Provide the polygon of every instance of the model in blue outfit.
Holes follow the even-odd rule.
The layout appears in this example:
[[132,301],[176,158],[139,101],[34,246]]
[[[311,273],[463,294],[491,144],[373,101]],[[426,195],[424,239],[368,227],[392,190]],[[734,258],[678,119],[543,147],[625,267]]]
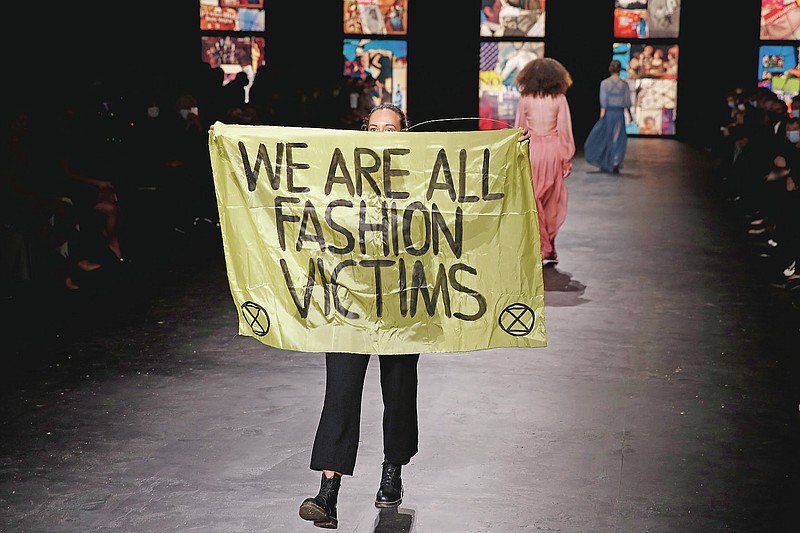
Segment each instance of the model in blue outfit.
[[618,173],[622,166],[627,147],[627,135],[625,127],[625,112],[632,121],[630,89],[627,82],[619,76],[623,66],[618,60],[612,60],[609,66],[610,76],[602,81],[600,85],[600,118],[592,128],[584,144],[584,156],[587,162],[605,172],[611,172]]

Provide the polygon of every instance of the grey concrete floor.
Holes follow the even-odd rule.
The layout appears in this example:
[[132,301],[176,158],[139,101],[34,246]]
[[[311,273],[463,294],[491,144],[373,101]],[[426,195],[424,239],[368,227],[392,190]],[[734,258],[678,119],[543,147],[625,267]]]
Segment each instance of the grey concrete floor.
[[[380,396],[376,362],[369,366],[364,395],[361,446],[354,476],[343,479],[339,507],[340,531],[361,533],[666,532],[800,532],[800,390],[798,320],[790,306],[765,282],[737,220],[721,197],[708,153],[669,139],[633,139],[621,175],[598,174],[578,156],[569,179],[569,216],[556,243],[561,263],[545,270],[547,348],[503,349],[457,354],[423,354],[419,367],[420,452],[404,470],[405,498],[399,510],[379,511],[372,505],[381,469]],[[140,244],[140,259],[112,281],[65,295],[25,293],[6,299],[0,438],[0,530],[12,532],[320,532],[297,516],[301,500],[316,493],[320,475],[308,469],[310,452],[324,391],[324,360],[321,354],[284,352],[236,334],[236,318],[217,238],[212,230],[181,243],[156,248],[153,235]]]

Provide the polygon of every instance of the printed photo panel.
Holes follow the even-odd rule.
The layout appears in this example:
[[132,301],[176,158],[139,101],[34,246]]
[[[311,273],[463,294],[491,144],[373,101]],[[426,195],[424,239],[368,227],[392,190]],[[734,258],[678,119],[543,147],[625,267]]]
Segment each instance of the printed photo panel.
[[543,38],[545,34],[545,0],[482,0],[480,16],[480,37],[520,37]]
[[249,101],[249,91],[258,68],[265,64],[265,38],[249,36],[245,37],[217,36],[209,35],[201,37],[201,60],[210,64],[212,68],[221,67],[225,73],[223,85],[234,79],[237,73],[243,71],[248,75],[249,82],[245,89],[246,101]]
[[647,19],[646,1],[632,1],[616,0],[614,14],[614,37],[621,39],[644,39],[649,37]]
[[403,35],[407,34],[408,18],[408,0],[343,0],[344,15],[343,19],[344,23],[343,30],[344,34],[379,35]]
[[796,1],[773,0],[761,0],[760,35],[760,40],[800,40],[800,6]]
[[648,32],[650,38],[679,38],[680,22],[681,0],[648,0],[647,12],[648,14]]
[[[677,106],[677,77],[678,45],[649,45],[625,43],[615,43],[613,50],[613,59],[620,60],[624,69],[619,76],[626,80],[631,91],[632,110],[636,121],[631,122],[626,116],[626,130],[629,134],[644,135],[674,135]],[[655,67],[652,61],[660,56],[669,57],[669,65],[665,66],[656,61]]]
[[640,79],[628,81],[633,94],[633,110],[636,121],[627,125],[626,130],[630,133],[644,135],[674,135],[677,103],[677,80]]
[[679,37],[680,15],[680,0],[616,0],[614,14],[614,37],[621,39],[674,38]]
[[668,79],[677,79],[678,71],[679,48],[677,44],[639,44],[629,44],[629,57],[626,72],[627,77],[631,79],[645,78]]
[[798,68],[798,56],[800,49],[796,46],[764,45],[759,48],[758,85],[769,88],[785,101],[790,102],[792,98],[800,93],[800,68]]
[[265,32],[265,19],[264,0],[250,1],[208,0],[200,0],[200,29],[204,31],[256,32]]
[[369,78],[374,79],[374,86],[372,90],[372,96],[375,106],[384,103],[393,103],[408,113],[407,104],[407,40],[345,39],[343,45],[344,75],[365,80]]
[[544,57],[544,43],[531,41],[512,41],[506,42],[484,41],[480,43],[479,102],[479,130],[501,129],[513,126],[520,94],[515,78],[519,71],[529,62],[540,57]]

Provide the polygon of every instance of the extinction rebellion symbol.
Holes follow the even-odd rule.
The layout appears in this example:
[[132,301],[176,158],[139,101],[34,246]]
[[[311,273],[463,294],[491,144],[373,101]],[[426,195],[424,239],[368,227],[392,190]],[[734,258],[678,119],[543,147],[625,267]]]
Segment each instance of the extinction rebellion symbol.
[[535,315],[533,310],[527,305],[520,303],[508,305],[499,316],[498,323],[501,329],[510,335],[515,336],[524,336],[530,334],[533,330],[535,323]]
[[[533,330],[535,323],[535,315],[532,309],[527,305],[520,303],[508,305],[499,316],[498,323],[502,330],[512,336],[524,336],[530,334]],[[258,336],[264,336],[268,334],[270,327],[270,320],[267,312],[263,307],[251,301],[247,301],[241,306],[243,318],[250,327],[254,334]]]
[[259,305],[251,301],[247,301],[241,306],[243,318],[250,327],[254,334],[258,336],[264,336],[269,332],[270,326],[270,319],[265,309]]

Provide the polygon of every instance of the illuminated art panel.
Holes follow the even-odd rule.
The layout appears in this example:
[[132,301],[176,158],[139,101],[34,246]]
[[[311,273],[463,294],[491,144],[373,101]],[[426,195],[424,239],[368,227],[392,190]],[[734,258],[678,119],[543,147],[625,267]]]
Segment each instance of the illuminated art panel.
[[544,57],[544,42],[523,41],[505,42],[484,41],[480,43],[479,102],[479,130],[501,129],[513,126],[520,92],[515,80],[517,73],[529,62],[540,57]]
[[545,0],[482,0],[480,16],[480,37],[528,37],[543,38],[545,34]]
[[621,39],[630,39],[634,38],[643,39],[648,38],[647,10],[645,1],[637,1],[625,2],[617,0],[615,4],[614,17],[614,37]]
[[800,93],[800,68],[798,68],[798,54],[800,49],[796,46],[765,45],[759,48],[758,85],[769,88],[785,101],[790,102],[792,98]]
[[407,34],[408,18],[408,0],[343,0],[344,12],[344,34],[381,35],[403,35]]
[[206,31],[232,31],[250,32],[265,31],[265,21],[264,0],[243,1],[219,0],[200,0],[200,29]]
[[650,38],[678,38],[680,29],[680,20],[681,0],[649,0],[647,10],[648,14],[649,34]]
[[634,123],[626,118],[626,131],[631,134],[646,135],[674,135],[677,112],[678,62],[679,50],[678,44],[666,45],[615,43],[613,50],[613,58],[620,61],[624,69],[619,75],[627,81],[631,91],[632,110],[635,118]]
[[261,37],[201,36],[201,60],[210,64],[212,68],[221,67],[225,74],[223,82],[224,85],[234,79],[237,73],[243,71],[248,75],[249,82],[245,89],[245,100],[249,102],[249,91],[258,68],[265,64],[265,39]]
[[377,81],[372,92],[373,101],[376,106],[382,103],[393,103],[407,112],[407,41],[401,40],[345,39],[343,45],[344,75],[365,80],[369,75]]
[[761,40],[800,40],[800,7],[796,1],[782,0],[761,0],[760,37]]
[[615,0],[614,21],[614,37],[618,39],[674,38],[678,38],[680,21],[680,0]]

